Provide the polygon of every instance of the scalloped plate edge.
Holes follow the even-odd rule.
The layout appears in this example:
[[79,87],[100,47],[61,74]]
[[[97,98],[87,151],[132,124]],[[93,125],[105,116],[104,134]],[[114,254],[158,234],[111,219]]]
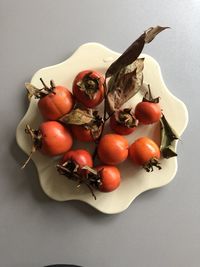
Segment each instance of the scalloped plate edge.
[[[45,191],[41,183],[40,175],[38,167],[36,163],[33,158],[33,161],[36,167],[38,173],[40,185],[47,196],[54,200],[62,202],[65,201],[81,201],[85,203],[86,203],[94,208],[99,211],[106,214],[116,214],[122,212],[127,209],[134,200],[141,194],[146,191],[164,186],[170,182],[172,181],[176,174],[178,166],[176,158],[176,166],[174,170],[173,174],[169,180],[164,184],[160,186],[154,186],[150,188],[145,188],[132,198],[124,205],[119,209],[115,209],[115,211],[111,212],[112,211],[107,211],[96,206],[92,203],[91,202],[84,199],[77,199],[77,197],[69,197],[69,198],[65,200],[61,200],[54,198]],[[181,105],[184,113],[185,121],[184,119],[184,124],[181,130],[180,129],[178,133],[180,137],[181,136],[186,128],[188,123],[188,112],[186,106],[181,100],[171,93],[165,83],[162,74],[161,69],[157,61],[152,57],[148,55],[144,54],[140,55],[142,56],[146,56],[152,59],[157,65],[161,81],[167,93]],[[120,54],[112,50],[101,44],[93,42],[89,42],[91,43],[86,43],[82,45],[68,58],[62,62],[57,64],[39,69],[33,76],[31,80],[31,82],[32,82],[39,72],[49,69],[53,68],[58,67],[64,64],[77,54],[84,48],[90,46],[98,46],[110,53],[115,54],[116,56],[120,55]],[[20,134],[22,125],[24,125],[24,121],[25,121],[27,117],[31,107],[30,108],[30,104],[24,116],[19,123],[16,130],[16,139],[17,143],[22,150],[27,154],[26,148],[24,147],[23,146],[20,140]],[[175,142],[175,147],[177,148],[178,141]]]

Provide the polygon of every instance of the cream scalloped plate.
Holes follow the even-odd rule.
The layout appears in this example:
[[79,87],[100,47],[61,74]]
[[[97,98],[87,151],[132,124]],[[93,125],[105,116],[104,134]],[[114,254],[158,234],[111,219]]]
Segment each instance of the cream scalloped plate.
[[[79,200],[87,203],[103,213],[112,214],[121,212],[128,208],[134,199],[143,192],[150,189],[161,187],[169,183],[174,177],[177,171],[177,158],[165,159],[161,159],[162,169],[147,173],[144,169],[135,166],[128,160],[119,166],[121,172],[122,180],[120,187],[116,190],[110,193],[95,192],[97,200],[93,198],[87,187],[83,185],[77,189],[76,183],[58,174],[55,167],[57,160],[53,159],[36,152],[32,158],[37,168],[41,186],[45,193],[51,198],[58,201]],[[73,80],[77,73],[86,69],[92,69],[104,73],[111,63],[118,58],[120,54],[109,49],[101,44],[95,43],[88,43],[79,47],[72,56],[65,61],[59,64],[41,69],[35,73],[30,83],[41,88],[41,83],[39,79],[41,76],[47,84],[52,78],[57,85],[61,84],[71,89]],[[164,83],[159,65],[153,58],[148,55],[142,54],[141,57],[145,57],[144,78],[144,83],[150,84],[153,96],[161,96],[160,102],[164,113],[171,125],[180,137],[188,123],[188,113],[185,104],[173,95],[168,89]],[[19,146],[25,153],[30,154],[31,142],[30,137],[25,134],[24,130],[26,124],[30,124],[32,128],[37,128],[42,120],[37,108],[37,100],[32,98],[28,109],[25,115],[17,127],[16,136],[17,142]],[[139,137],[144,136],[149,136],[159,143],[159,125],[152,125],[148,126],[140,126],[133,134],[126,137],[130,144]],[[126,104],[127,107],[133,106],[141,100],[145,89],[140,91],[130,100]],[[84,148],[93,149],[92,145],[89,146],[83,143],[75,143],[74,148],[80,147]],[[177,140],[174,145],[177,149]]]

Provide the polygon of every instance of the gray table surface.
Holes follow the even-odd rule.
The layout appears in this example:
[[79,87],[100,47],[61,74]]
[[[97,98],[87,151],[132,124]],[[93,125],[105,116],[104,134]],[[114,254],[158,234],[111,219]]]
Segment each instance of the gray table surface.
[[[0,118],[1,122],[0,141],[0,166],[0,267],[37,267],[54,263],[71,263],[88,267],[126,267],[130,266],[139,267],[200,267],[200,180],[198,176],[199,166],[199,136],[200,128],[198,115],[200,111],[199,107],[200,63],[199,59],[200,41],[199,29],[200,21],[200,2],[196,0],[169,1],[165,0],[138,1],[124,0],[97,1],[81,0],[66,1],[40,0],[33,1],[21,0],[16,1],[0,0],[0,71],[1,75],[0,90]],[[38,69],[63,61],[81,44],[92,41],[99,42],[121,53],[144,29],[157,24],[171,26],[172,30],[164,32],[151,44],[145,47],[144,51],[157,59],[161,66],[165,82],[173,93],[185,102],[189,110],[190,122],[178,146],[178,158],[179,168],[175,179],[168,186],[147,192],[138,197],[126,211],[117,215],[105,215],[82,203],[77,202],[57,203],[45,196],[39,185],[35,167],[31,162],[23,172],[19,169],[26,156],[16,145],[15,136],[15,128],[27,109],[27,104],[24,92],[24,82],[29,80]]]

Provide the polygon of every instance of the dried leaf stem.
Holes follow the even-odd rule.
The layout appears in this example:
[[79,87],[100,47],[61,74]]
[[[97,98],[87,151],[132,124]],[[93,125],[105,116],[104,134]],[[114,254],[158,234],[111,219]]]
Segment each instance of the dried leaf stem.
[[90,186],[90,182],[87,176],[88,175],[84,176],[82,175],[77,172],[73,171],[70,171],[69,169],[62,165],[58,164],[56,166],[58,171],[60,174],[65,176],[69,179],[75,181],[79,182],[78,183],[77,187],[79,187],[82,183],[86,185],[90,191],[95,200],[96,200],[96,196],[91,185]]
[[106,107],[107,107],[106,103],[107,99],[107,92],[108,94],[107,89],[106,78],[105,76],[104,85],[103,84],[105,92],[104,96],[104,100],[103,103],[104,101],[103,117],[103,121],[100,135],[99,135],[98,139],[95,140],[95,148],[93,154],[93,160],[95,161],[97,155],[98,145],[102,137],[104,130],[106,121],[110,118],[110,114],[108,118],[106,118],[107,111]]

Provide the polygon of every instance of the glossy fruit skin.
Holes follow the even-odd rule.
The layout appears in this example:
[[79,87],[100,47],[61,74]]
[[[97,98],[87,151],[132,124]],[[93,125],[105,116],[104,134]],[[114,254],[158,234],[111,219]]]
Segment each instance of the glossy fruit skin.
[[113,166],[109,166],[103,165],[101,166],[97,166],[95,169],[98,171],[100,171],[101,183],[98,189],[103,192],[110,192],[114,190],[119,187],[121,181],[121,177],[120,172],[117,167]]
[[148,163],[151,159],[157,159],[157,161],[160,157],[160,150],[157,144],[151,139],[147,137],[142,137],[138,139],[135,142],[130,145],[129,150],[129,156],[132,162],[135,164],[143,166]]
[[113,114],[110,119],[109,124],[111,129],[116,133],[120,135],[128,135],[134,132],[136,128],[136,126],[132,127],[130,127],[130,128],[120,124],[121,123],[118,123],[116,119],[114,114]]
[[[89,108],[93,108],[100,104],[103,101],[104,97],[104,82],[105,80],[103,76],[99,73],[95,71],[91,70],[86,70],[79,72],[75,79],[73,83],[73,90],[72,88],[73,94],[78,102],[82,103],[85,107]],[[83,79],[85,75],[89,74],[90,73],[91,73],[90,77],[97,79],[98,79],[99,83],[98,91],[95,93],[92,99],[87,95],[84,91],[80,90],[79,86],[76,84],[79,82]]]
[[63,116],[71,111],[75,103],[74,98],[71,92],[66,88],[62,86],[56,86],[52,93],[48,94],[48,95],[41,98],[38,103],[38,107],[43,117],[47,120],[56,120]]
[[98,146],[98,155],[100,160],[105,164],[112,165],[116,165],[126,160],[126,159],[128,155],[128,142],[123,136],[116,134],[107,134],[102,137]]
[[93,137],[90,129],[86,129],[84,126],[78,125],[72,125],[71,128],[72,133],[75,139],[79,140],[77,141],[86,142],[93,142],[94,140],[94,138]]
[[61,123],[54,121],[47,121],[40,124],[39,131],[41,132],[42,138],[42,143],[40,151],[44,154],[50,156],[55,156],[63,154],[66,152],[71,148],[73,141],[71,134],[68,129],[64,127]]
[[62,164],[70,160],[74,162],[75,163],[80,166],[80,169],[84,167],[85,166],[93,167],[93,162],[91,154],[86,150],[82,149],[79,149],[75,150],[71,150],[66,153],[61,160],[61,164]]
[[161,117],[162,112],[161,111],[160,105],[161,104],[152,102],[144,101],[139,103],[138,103],[135,108],[135,116],[139,121],[140,123],[145,124],[151,124],[159,121]]

